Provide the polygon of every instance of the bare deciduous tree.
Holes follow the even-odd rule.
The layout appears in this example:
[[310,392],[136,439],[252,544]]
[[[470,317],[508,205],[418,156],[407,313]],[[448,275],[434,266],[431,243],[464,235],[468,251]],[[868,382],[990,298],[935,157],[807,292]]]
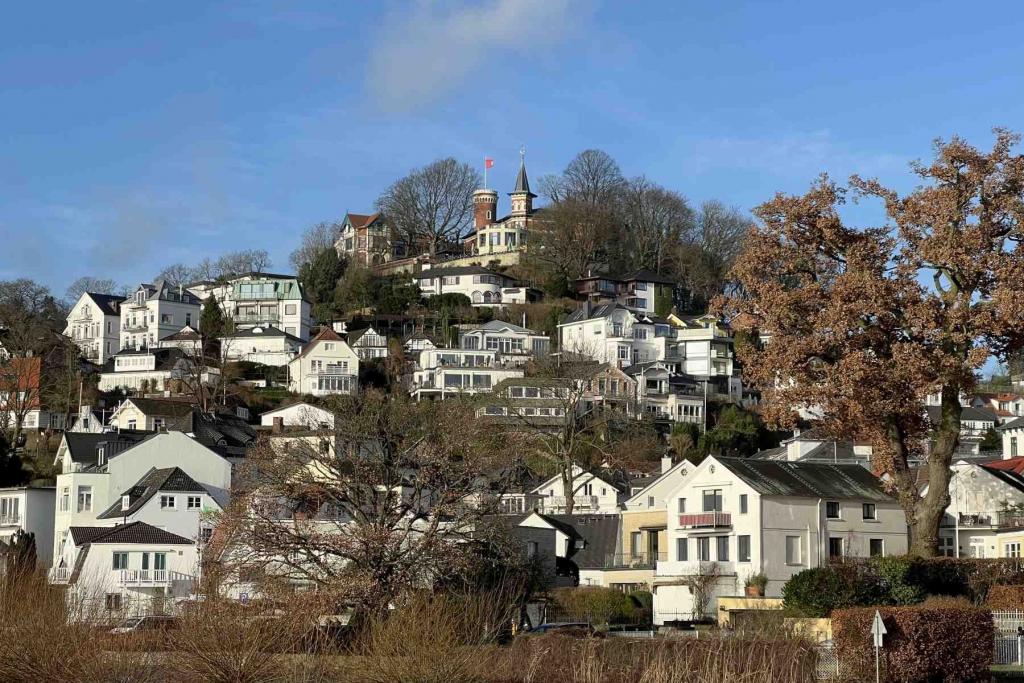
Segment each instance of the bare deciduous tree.
[[541,179],[542,192],[554,203],[571,200],[594,206],[614,207],[619,200],[621,191],[627,186],[617,162],[603,150],[589,149],[578,154],[569,164],[560,176],[547,176]]
[[641,176],[630,181],[621,192],[623,266],[630,269],[649,268],[661,273],[674,246],[693,242],[696,234],[695,215],[685,199],[678,193],[655,184]]
[[70,309],[85,292],[104,294],[118,294],[124,288],[111,279],[105,279],[88,276],[83,276],[74,281],[65,292],[63,304]]
[[310,227],[302,233],[299,246],[289,255],[289,262],[295,273],[299,273],[303,266],[310,265],[319,253],[328,248],[332,248],[342,228],[336,223],[320,222]]
[[435,256],[439,248],[446,243],[459,240],[470,223],[473,215],[473,192],[483,184],[479,172],[472,167],[453,158],[445,158],[413,171],[387,188],[376,202],[377,209],[385,214],[395,230],[406,239],[411,246],[426,245],[431,256]]

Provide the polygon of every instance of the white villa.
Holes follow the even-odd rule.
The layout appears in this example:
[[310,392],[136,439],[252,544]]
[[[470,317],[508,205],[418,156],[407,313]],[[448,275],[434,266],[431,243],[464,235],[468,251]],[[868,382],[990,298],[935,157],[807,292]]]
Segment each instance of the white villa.
[[[897,501],[884,492],[880,480],[860,465],[787,462],[708,456],[668,496],[667,528],[668,558],[657,563],[654,590],[654,622],[660,624],[717,614],[717,597],[742,595],[746,578],[760,573],[768,577],[766,596],[777,597],[790,576],[806,568],[821,566],[838,558],[905,554],[908,548],[908,535],[905,516]],[[713,597],[705,615],[695,614],[693,595],[685,584],[687,577],[710,573],[719,575],[713,583]]]
[[120,349],[120,306],[126,297],[98,293],[86,292],[81,295],[68,314],[64,335],[71,339],[78,345],[86,359],[98,364],[102,364]]
[[289,383],[289,390],[296,393],[318,396],[334,394],[357,394],[360,361],[359,357],[337,332],[325,326],[320,333],[306,344],[298,355],[288,363]]
[[508,288],[516,288],[516,281],[509,276],[478,266],[431,267],[427,263],[416,278],[415,283],[419,286],[423,296],[428,297],[444,294],[461,294],[466,296],[474,306],[481,307],[499,306],[503,304],[503,289]]
[[507,359],[520,358],[524,360],[545,355],[550,351],[550,338],[523,326],[499,320],[492,320],[487,323],[457,326],[459,348],[473,350],[485,349],[498,352]]
[[163,280],[158,278],[153,284],[142,283],[134,294],[120,304],[120,348],[138,350],[153,346],[161,339],[177,332],[186,326],[199,327],[200,302],[191,292],[181,287],[173,287]]
[[361,360],[371,360],[375,358],[385,358],[388,354],[388,340],[371,326],[347,331],[346,339],[351,348],[355,351]]
[[311,320],[311,304],[305,297],[301,284],[295,276],[263,273],[247,273],[233,278],[224,283],[210,282],[195,283],[189,286],[189,291],[200,300],[204,301],[211,296],[215,298],[226,316],[230,318],[239,329],[257,326],[265,327],[272,326],[304,341],[309,339]]
[[620,487],[614,483],[610,472],[586,471],[574,465],[573,472],[572,492],[566,491],[562,478],[557,475],[538,485],[531,493],[539,497],[539,510],[545,514],[566,514],[569,497],[573,499],[573,514],[618,514],[621,495]]

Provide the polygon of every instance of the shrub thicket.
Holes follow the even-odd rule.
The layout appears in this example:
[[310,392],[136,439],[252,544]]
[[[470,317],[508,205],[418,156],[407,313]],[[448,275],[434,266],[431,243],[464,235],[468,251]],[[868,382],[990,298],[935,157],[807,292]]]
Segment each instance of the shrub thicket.
[[966,598],[978,605],[983,604],[993,586],[1024,584],[1024,563],[1020,559],[920,558],[902,556],[870,559],[862,562],[848,562],[805,570],[793,576],[783,589],[786,611],[795,616],[827,616],[833,609],[874,605],[912,605],[936,595]]
[[990,588],[986,597],[985,606],[990,609],[1005,610],[1020,610],[1024,609],[1024,585],[997,585]]
[[[994,630],[990,611],[979,608],[881,607],[880,611],[887,631],[880,653],[884,679],[904,683],[939,681],[949,683],[988,680],[990,666],[993,660]],[[868,679],[874,675],[874,651],[871,628],[876,608],[837,609],[832,615],[833,636],[845,674],[853,680]]]

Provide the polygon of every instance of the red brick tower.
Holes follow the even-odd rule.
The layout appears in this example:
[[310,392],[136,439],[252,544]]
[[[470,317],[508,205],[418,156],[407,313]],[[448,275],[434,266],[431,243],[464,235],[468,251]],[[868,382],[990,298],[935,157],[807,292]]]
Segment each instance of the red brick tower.
[[494,223],[497,218],[497,207],[498,195],[497,191],[490,189],[478,189],[473,193],[474,207],[474,227],[478,231]]

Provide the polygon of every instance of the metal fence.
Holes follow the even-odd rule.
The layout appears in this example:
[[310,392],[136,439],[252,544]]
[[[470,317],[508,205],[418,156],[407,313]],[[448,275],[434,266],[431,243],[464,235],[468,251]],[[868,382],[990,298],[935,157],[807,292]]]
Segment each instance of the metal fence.
[[995,639],[994,659],[993,663],[998,665],[1013,664],[1020,664],[1024,663],[1024,637],[1018,636],[1014,636],[1010,637],[997,635]]
[[839,678],[839,660],[837,651],[833,645],[822,645],[817,648],[817,654],[815,672],[815,678],[818,680],[831,680]]
[[994,627],[997,634],[1007,635],[1008,634],[1017,635],[1020,629],[1024,629],[1024,611],[1020,610],[994,610],[992,613]]

